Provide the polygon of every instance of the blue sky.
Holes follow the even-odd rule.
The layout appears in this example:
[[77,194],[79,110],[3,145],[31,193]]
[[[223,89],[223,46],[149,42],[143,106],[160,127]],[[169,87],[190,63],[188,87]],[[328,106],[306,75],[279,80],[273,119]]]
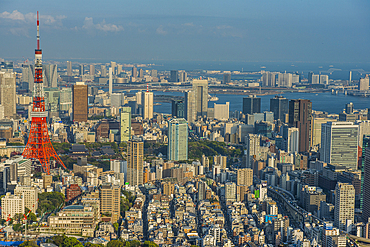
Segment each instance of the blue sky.
[[99,1],[75,0],[53,1],[47,0],[32,1],[0,0],[0,57],[8,59],[25,57],[32,58],[36,42],[35,12],[39,9],[41,16],[40,33],[44,59],[81,59],[92,60],[145,61],[169,60],[184,61],[227,61],[278,62],[282,61],[323,62],[355,62],[364,63],[369,62],[370,18],[370,1],[366,0],[238,0],[231,1],[219,0],[186,1],[175,0]]

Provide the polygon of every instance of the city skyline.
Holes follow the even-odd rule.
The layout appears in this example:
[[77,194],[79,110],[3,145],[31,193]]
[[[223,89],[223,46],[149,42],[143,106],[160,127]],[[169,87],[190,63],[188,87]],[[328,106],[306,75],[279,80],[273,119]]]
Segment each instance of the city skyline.
[[7,38],[0,41],[1,46],[9,47],[0,55],[3,59],[21,58],[31,58],[35,34],[33,28],[36,10],[40,10],[42,27],[42,45],[47,52],[44,59],[97,59],[159,61],[163,60],[182,61],[264,61],[343,62],[366,63],[368,48],[365,41],[370,34],[362,31],[368,28],[366,9],[370,9],[367,1],[350,2],[344,1],[321,1],[299,2],[288,0],[278,2],[270,1],[261,2],[251,1],[237,1],[231,6],[220,1],[196,3],[195,2],[175,3],[167,1],[157,2],[143,1],[139,9],[136,4],[115,1],[110,3],[95,3],[89,8],[84,8],[84,2],[77,3],[69,2],[45,4],[45,1],[36,1],[35,7],[29,8],[17,2],[5,1],[0,12],[0,30]]

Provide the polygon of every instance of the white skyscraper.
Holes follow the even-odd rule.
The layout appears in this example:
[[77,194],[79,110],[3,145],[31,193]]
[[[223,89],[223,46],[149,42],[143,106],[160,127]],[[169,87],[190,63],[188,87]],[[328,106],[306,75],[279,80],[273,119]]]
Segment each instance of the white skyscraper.
[[288,128],[287,146],[287,150],[285,150],[289,153],[292,153],[299,152],[299,129],[297,128]]
[[329,82],[329,80],[328,75],[320,75],[320,84],[328,84]]
[[49,64],[45,64],[47,65],[43,65],[43,72],[45,76],[43,78],[44,87],[57,87],[57,80],[58,76],[57,69],[57,65]]
[[112,93],[111,96],[111,106],[113,106],[117,108],[121,107],[123,105],[124,97],[124,93]]
[[264,74],[263,72],[262,79],[262,86],[267,87],[275,87],[276,81],[276,75],[279,73],[275,72],[265,72]]
[[252,160],[254,155],[257,156],[258,156],[260,149],[260,136],[255,134],[248,134],[246,137],[246,151],[247,149],[246,158],[246,166],[247,168],[251,168],[251,160]]
[[189,122],[187,123],[192,123],[196,120],[196,116],[195,103],[194,92],[192,91],[187,91],[189,92],[185,92],[185,119]]
[[146,119],[152,119],[153,117],[153,92],[152,92],[147,91],[142,93],[142,103],[141,101],[143,108],[143,118]]
[[292,87],[292,74],[288,73],[284,72],[286,73],[280,73],[278,74],[277,85],[279,87]]
[[340,229],[346,231],[348,226],[348,222],[354,223],[355,196],[355,190],[353,186],[353,185],[346,183],[342,183],[338,182],[335,189],[335,197],[334,220],[334,225]]
[[229,102],[226,102],[226,104],[218,104],[214,103],[214,118],[220,120],[227,120],[229,117]]
[[176,119],[178,118],[174,118],[169,121],[168,134],[168,159],[171,160],[187,160],[188,158],[188,124],[186,120],[182,118]]
[[357,145],[358,143],[358,126],[351,122],[328,122],[323,124],[322,123],[321,140],[320,158],[323,162],[328,163],[339,164],[344,165],[348,168],[357,169],[358,149]]
[[319,84],[320,79],[320,75],[314,74],[312,76],[312,84]]

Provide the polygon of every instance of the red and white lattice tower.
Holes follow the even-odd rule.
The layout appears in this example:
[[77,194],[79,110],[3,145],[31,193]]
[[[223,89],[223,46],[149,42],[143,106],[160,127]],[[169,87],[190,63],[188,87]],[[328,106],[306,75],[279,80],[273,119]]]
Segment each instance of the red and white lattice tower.
[[63,163],[58,155],[55,151],[53,147],[49,138],[47,120],[47,113],[45,110],[45,104],[43,87],[42,66],[42,51],[40,48],[39,23],[39,15],[37,11],[37,48],[35,51],[35,74],[33,96],[33,105],[31,115],[31,124],[28,142],[24,151],[22,155],[26,158],[36,160],[38,160],[42,166],[44,171],[48,174],[50,174],[50,163],[51,157],[62,166],[66,169],[65,165]]

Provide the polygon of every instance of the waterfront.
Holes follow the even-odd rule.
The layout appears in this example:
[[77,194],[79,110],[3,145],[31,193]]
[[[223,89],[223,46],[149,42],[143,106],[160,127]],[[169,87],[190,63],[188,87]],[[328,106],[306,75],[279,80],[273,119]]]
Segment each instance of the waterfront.
[[[285,97],[289,99],[308,99],[312,101],[313,110],[324,111],[330,113],[340,113],[345,108],[345,104],[352,102],[354,105],[354,109],[364,109],[370,107],[370,98],[357,97],[341,94],[334,95],[330,93],[285,93],[280,95]],[[230,102],[230,111],[242,110],[242,102],[244,97],[248,97],[245,95],[219,94],[216,96],[220,99],[217,101],[209,101],[209,107],[213,107],[214,103],[220,104],[224,104],[226,102]],[[171,114],[171,103],[161,102],[161,105],[155,105],[153,111],[166,114]],[[268,111],[270,106],[270,99],[276,95],[265,95],[261,97],[261,111]],[[157,95],[161,95],[182,96],[185,94],[178,92],[167,92],[155,91],[154,94]]]

